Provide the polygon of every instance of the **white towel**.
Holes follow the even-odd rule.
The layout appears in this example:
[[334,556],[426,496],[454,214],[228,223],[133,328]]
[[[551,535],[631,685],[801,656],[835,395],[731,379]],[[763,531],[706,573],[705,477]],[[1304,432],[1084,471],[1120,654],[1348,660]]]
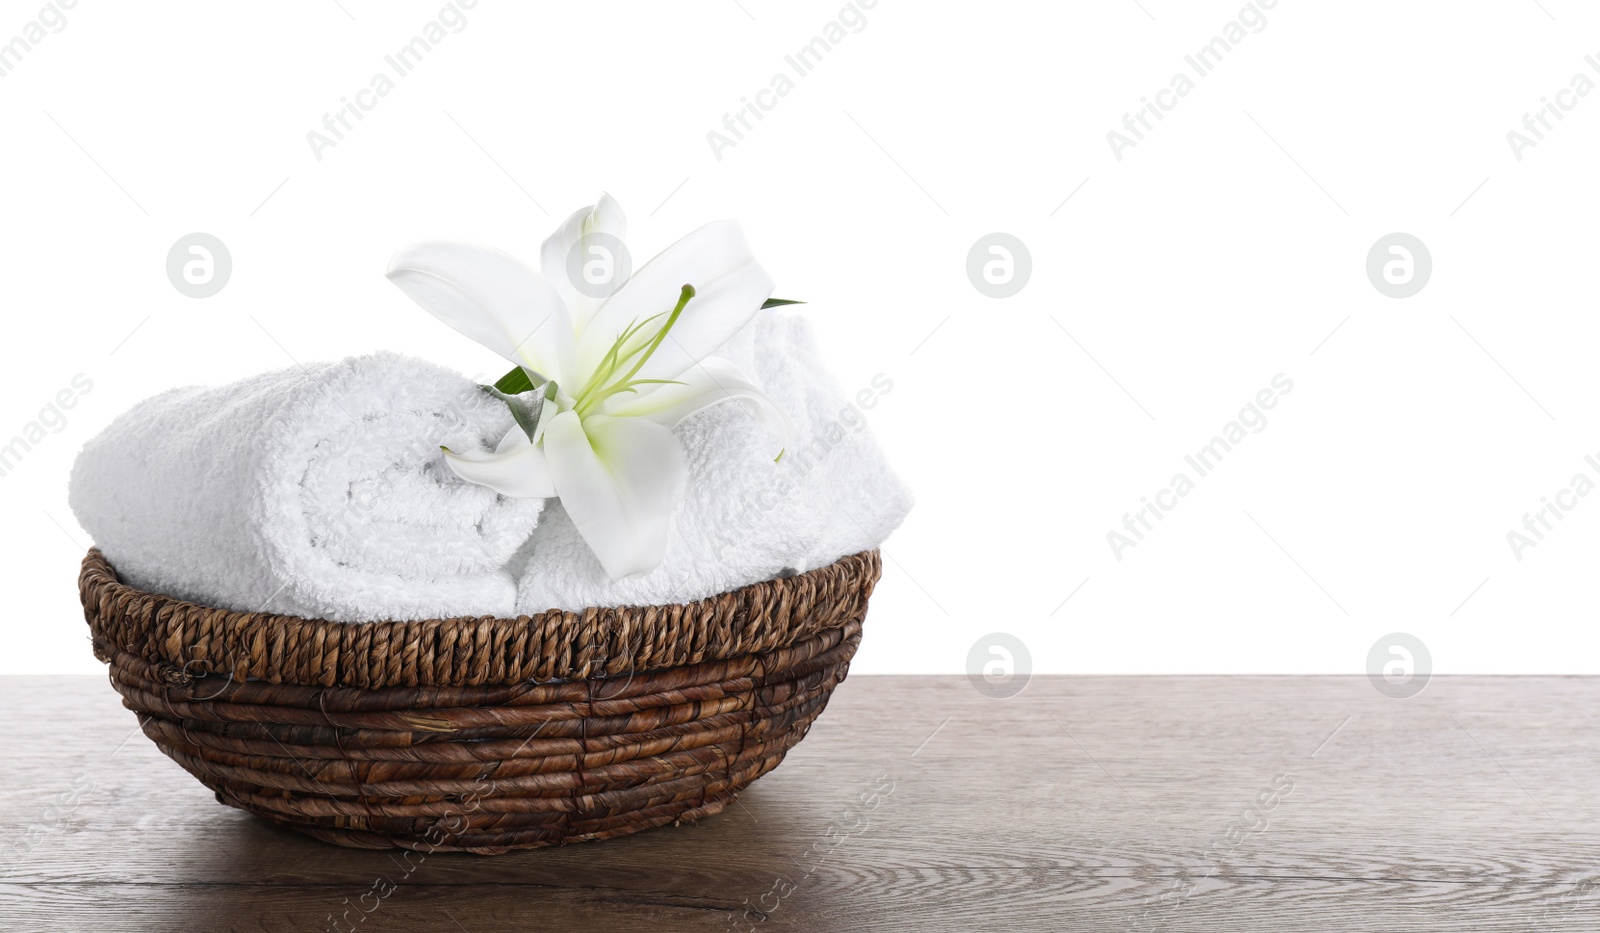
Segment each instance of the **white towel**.
[[689,460],[686,495],[675,516],[664,563],[653,572],[613,583],[558,505],[552,505],[529,543],[519,585],[518,610],[529,615],[551,608],[679,603],[711,596],[759,581],[821,567],[841,557],[879,546],[904,518],[913,503],[909,491],[893,474],[868,430],[864,410],[892,390],[892,382],[882,375],[847,399],[822,365],[809,325],[802,316],[765,311],[718,352],[756,382],[796,422],[797,434],[781,462],[771,462],[771,440],[747,409],[737,402],[722,403],[684,422],[677,430]]
[[469,379],[431,364],[389,353],[262,374],[228,386],[179,388],[139,403],[86,445],[73,470],[69,501],[80,522],[126,581],[142,589],[225,609],[272,612],[341,621],[401,620],[470,615],[515,615],[516,582],[506,566],[537,525],[544,500],[514,500],[456,478],[443,463],[439,445],[460,449],[493,446],[514,423],[510,411]]

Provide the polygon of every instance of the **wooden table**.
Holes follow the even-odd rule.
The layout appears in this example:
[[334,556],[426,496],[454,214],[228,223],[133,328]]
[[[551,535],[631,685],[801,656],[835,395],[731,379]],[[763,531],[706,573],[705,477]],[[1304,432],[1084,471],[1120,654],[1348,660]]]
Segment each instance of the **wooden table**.
[[1600,930],[1600,678],[1436,678],[1417,698],[1384,698],[1362,677],[1036,677],[1018,697],[992,700],[960,677],[852,677],[790,758],[719,817],[618,840],[488,858],[439,854],[409,863],[390,853],[334,849],[226,808],[144,739],[110,687],[100,678],[0,678],[6,740],[0,759],[0,929],[93,931],[514,930],[897,930],[1515,931]]

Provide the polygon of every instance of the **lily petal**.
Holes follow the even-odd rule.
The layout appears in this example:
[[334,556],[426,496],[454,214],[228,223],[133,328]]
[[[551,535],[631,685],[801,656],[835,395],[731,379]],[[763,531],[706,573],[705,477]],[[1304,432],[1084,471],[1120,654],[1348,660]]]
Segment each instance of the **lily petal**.
[[515,498],[549,498],[556,495],[551,469],[544,452],[530,440],[522,427],[514,426],[504,437],[494,451],[477,450],[460,453],[445,450],[446,461],[451,470],[464,480],[491,488],[500,494]]
[[679,441],[669,429],[648,419],[614,418],[596,414],[580,419],[575,411],[557,414],[546,427],[543,444],[565,510],[612,580],[649,572],[664,559],[673,514],[685,491],[687,469]]
[[774,456],[791,446],[798,430],[788,414],[777,407],[774,402],[731,363],[716,357],[708,357],[678,377],[680,384],[663,384],[637,395],[625,394],[614,396],[601,407],[604,414],[621,417],[644,417],[669,428],[705,408],[727,401],[743,402],[780,443]]
[[[544,279],[554,287],[568,309],[575,327],[579,333],[604,301],[604,297],[592,297],[576,287],[569,271],[571,252],[584,237],[601,234],[620,242],[625,239],[626,218],[619,204],[608,194],[602,194],[597,203],[574,212],[541,246],[541,271]],[[616,275],[624,275],[628,270],[621,266],[613,266]],[[625,262],[621,257],[612,257],[614,262]]]
[[510,255],[488,248],[463,243],[427,242],[401,250],[390,261],[387,277],[423,308],[452,327],[514,363],[535,371],[547,379],[562,380],[573,368],[575,354],[573,330],[568,311],[556,289]]
[[774,287],[771,278],[756,261],[738,223],[728,220],[707,224],[672,245],[635,272],[622,288],[605,301],[579,334],[578,357],[586,372],[597,365],[619,335],[633,323],[672,310],[684,284],[692,285],[696,292],[661,346],[637,374],[639,378],[673,379],[718,349],[758,312]]

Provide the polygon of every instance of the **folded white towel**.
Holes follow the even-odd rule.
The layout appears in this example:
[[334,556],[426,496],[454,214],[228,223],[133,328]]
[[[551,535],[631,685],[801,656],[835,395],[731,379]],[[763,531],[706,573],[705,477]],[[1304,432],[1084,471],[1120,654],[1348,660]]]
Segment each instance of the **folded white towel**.
[[509,410],[465,377],[420,360],[383,354],[259,375],[228,386],[180,388],[141,402],[86,445],[73,470],[69,501],[79,521],[130,585],[212,606],[345,621],[515,614],[516,582],[506,566],[537,525],[544,500],[514,500],[458,479],[443,465],[440,444],[463,450],[495,444],[514,423]]
[[802,316],[765,311],[718,352],[755,381],[794,421],[798,430],[792,446],[778,464],[770,460],[771,439],[749,411],[737,402],[725,402],[689,419],[677,428],[688,458],[688,480],[684,499],[675,515],[664,564],[648,574],[612,582],[558,504],[552,505],[529,543],[519,585],[518,610],[529,615],[551,608],[679,603],[710,596],[759,581],[823,566],[845,555],[878,547],[902,521],[912,505],[911,494],[892,473],[866,426],[863,411],[893,387],[885,376],[849,399],[839,392],[820,359],[809,325]]

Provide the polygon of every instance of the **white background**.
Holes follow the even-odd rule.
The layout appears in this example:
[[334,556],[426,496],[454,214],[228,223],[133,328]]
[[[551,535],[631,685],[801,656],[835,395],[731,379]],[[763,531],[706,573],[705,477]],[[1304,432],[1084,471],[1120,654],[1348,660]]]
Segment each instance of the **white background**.
[[[522,4],[485,0],[338,145],[316,159],[305,137],[438,13],[440,3],[352,0],[253,5],[84,1],[0,82],[5,367],[0,368],[0,436],[19,431],[79,372],[94,382],[67,422],[0,480],[5,590],[0,672],[95,672],[74,587],[85,538],[64,503],[75,451],[132,402],[163,389],[388,348],[490,376],[504,365],[422,313],[381,276],[389,254],[420,238],[473,238],[531,257],[557,219],[608,189],[630,211],[630,243],[641,258],[709,219],[739,217],[783,296],[804,298],[847,390],[884,372],[895,384],[870,421],[920,503],[892,540],[855,671],[961,672],[978,637],[1001,630],[1025,640],[1036,670],[1056,672],[1359,672],[1375,639],[1397,629],[1423,638],[1441,672],[1600,672],[1595,593],[1600,494],[1587,498],[1519,562],[1505,536],[1600,453],[1595,276],[1600,92],[1585,98],[1519,162],[1505,135],[1600,55],[1600,15],[1572,0],[1517,0],[1485,6],[1284,0],[1138,145],[1116,160],[1105,136],[1240,11],[1239,2],[1156,0],[958,6],[885,0],[719,161],[706,137],[839,13],[840,3],[713,0],[697,3]],[[1295,386],[1255,433],[1119,563],[1105,539],[1279,372]],[[233,279],[209,300],[180,296],[164,275],[168,247],[194,230],[218,235],[233,252]],[[1414,298],[1385,298],[1365,276],[1368,247],[1394,230],[1418,235],[1433,253],[1433,278]],[[1033,254],[1033,277],[1015,298],[984,298],[965,275],[968,248],[993,230],[1021,237]],[[18,34],[40,3],[0,2],[0,42]]]

